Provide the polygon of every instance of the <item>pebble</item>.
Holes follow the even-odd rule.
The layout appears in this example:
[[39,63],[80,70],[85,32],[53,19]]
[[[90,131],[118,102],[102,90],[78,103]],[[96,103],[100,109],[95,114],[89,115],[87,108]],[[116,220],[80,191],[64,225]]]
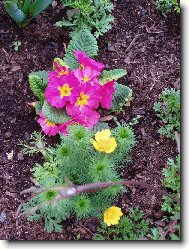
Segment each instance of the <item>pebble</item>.
[[6,217],[5,211],[4,213],[3,211],[0,215],[0,222],[4,223],[3,222],[5,221]]
[[30,136],[29,132],[25,132],[24,134],[24,138],[27,140],[31,139],[30,138]]
[[113,52],[117,51],[116,50],[114,46],[113,46],[108,43],[108,51]]
[[12,132],[6,132],[5,135],[6,138],[10,138],[12,134],[10,133]]
[[20,161],[24,160],[24,157],[22,153],[20,152],[19,154],[18,152],[17,159]]

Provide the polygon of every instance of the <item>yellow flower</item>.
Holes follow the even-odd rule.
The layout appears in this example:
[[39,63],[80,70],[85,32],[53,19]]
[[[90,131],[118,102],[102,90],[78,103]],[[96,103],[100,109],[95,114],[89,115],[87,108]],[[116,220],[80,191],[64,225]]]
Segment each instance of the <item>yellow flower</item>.
[[120,219],[120,218],[123,214],[121,210],[121,208],[114,206],[111,207],[104,212],[104,222],[109,226],[113,225],[118,224],[118,223]]
[[92,143],[96,150],[101,152],[110,153],[114,151],[117,146],[117,144],[115,138],[111,137],[110,139],[111,133],[112,132],[108,129],[104,129],[106,130],[98,131],[95,135],[95,140],[92,140]]

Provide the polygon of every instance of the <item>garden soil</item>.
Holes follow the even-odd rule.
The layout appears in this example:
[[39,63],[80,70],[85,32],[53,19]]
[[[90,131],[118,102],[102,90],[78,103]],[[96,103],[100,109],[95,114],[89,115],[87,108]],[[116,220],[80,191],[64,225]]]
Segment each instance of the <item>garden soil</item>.
[[[44,229],[44,222],[30,222],[23,216],[16,220],[16,212],[19,205],[30,198],[30,194],[20,196],[19,192],[33,185],[30,179],[32,177],[31,170],[35,163],[43,161],[40,155],[31,156],[22,154],[21,150],[20,141],[28,141],[30,134],[36,130],[41,131],[36,121],[37,117],[32,104],[35,99],[28,85],[28,74],[33,71],[48,70],[52,67],[52,62],[55,57],[64,57],[65,49],[69,42],[69,31],[55,26],[55,22],[60,20],[66,11],[58,2],[58,6],[50,7],[24,29],[19,29],[6,13],[2,3],[0,3],[0,118],[0,185],[1,189],[0,202],[0,240],[92,240],[99,223],[94,217],[81,222],[72,217],[62,223],[64,229],[62,233],[54,233],[48,234]],[[172,12],[166,18],[157,11],[153,0],[116,0],[114,13],[115,21],[112,29],[99,40],[99,55],[96,59],[106,64],[107,68],[123,68],[127,70],[127,75],[118,82],[133,88],[133,99],[130,104],[121,115],[117,116],[119,121],[130,122],[135,116],[140,115],[139,122],[134,127],[137,143],[132,152],[132,161],[119,173],[123,178],[143,181],[157,187],[161,188],[162,170],[169,157],[175,158],[177,151],[176,143],[158,133],[158,128],[161,123],[154,113],[153,106],[162,90],[166,87],[180,89],[180,16]],[[144,213],[150,224],[163,228],[166,224],[160,221],[164,214],[161,210],[162,196],[150,190],[132,187],[122,194],[114,204],[121,207],[125,215],[131,207],[139,207]],[[14,41],[22,41],[18,51],[14,50]],[[47,140],[52,144],[59,140],[55,137]]]

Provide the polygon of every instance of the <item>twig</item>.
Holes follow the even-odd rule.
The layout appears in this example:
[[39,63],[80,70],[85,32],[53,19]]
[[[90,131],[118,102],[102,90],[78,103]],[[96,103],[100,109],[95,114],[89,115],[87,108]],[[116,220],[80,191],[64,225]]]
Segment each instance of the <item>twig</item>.
[[140,35],[141,34],[137,34],[133,39],[127,48],[126,48],[125,52],[129,51],[130,49],[136,41]]
[[[144,182],[134,181],[135,180],[128,181],[124,181],[110,182],[112,181],[106,182],[101,182],[86,184],[84,185],[74,186],[72,182],[67,179],[68,185],[68,186],[59,185],[59,186],[54,187],[46,189],[42,188],[38,188],[32,187],[21,192],[20,194],[23,194],[28,193],[33,191],[33,192],[37,194],[48,191],[57,191],[57,195],[55,199],[38,205],[31,209],[29,212],[25,213],[26,215],[30,215],[34,213],[41,208],[48,204],[53,204],[53,206],[56,205],[57,201],[63,199],[71,198],[82,193],[95,192],[99,191],[106,188],[117,185],[124,185],[128,187],[137,186],[144,188],[151,189],[157,193],[167,196],[175,202],[180,203],[180,200],[177,199],[168,194],[167,191],[163,190],[160,189]],[[16,217],[18,217],[21,207],[24,203],[18,207],[16,214]]]
[[166,236],[169,232],[173,233],[174,231],[173,230],[177,223],[178,219],[177,219],[175,220],[174,220],[167,230],[166,232],[165,230],[164,236]]
[[81,225],[76,225],[78,228],[81,227],[85,230],[90,233],[94,236],[94,234],[91,230],[80,224]]

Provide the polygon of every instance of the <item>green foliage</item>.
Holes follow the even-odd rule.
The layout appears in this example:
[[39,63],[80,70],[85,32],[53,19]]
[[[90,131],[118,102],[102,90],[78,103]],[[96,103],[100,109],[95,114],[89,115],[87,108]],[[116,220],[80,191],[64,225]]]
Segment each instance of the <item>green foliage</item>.
[[172,189],[174,191],[180,192],[180,155],[176,157],[176,162],[175,164],[174,160],[169,158],[167,163],[168,167],[164,168],[162,172],[164,176],[162,183],[165,187]]
[[45,101],[44,102],[42,108],[43,113],[47,120],[49,120],[49,121],[57,124],[61,124],[71,120],[70,115],[69,117],[64,109],[57,109],[53,107]]
[[89,57],[93,57],[97,55],[98,49],[97,42],[95,38],[91,33],[91,32],[87,30],[82,30],[84,31],[79,31],[76,35],[72,37],[72,39],[69,44],[67,48],[65,57],[64,58],[65,63],[72,69],[79,67],[79,64],[74,54],[74,50],[77,50],[86,52]]
[[78,31],[85,29],[84,28],[89,30],[93,33],[96,38],[102,35],[108,31],[112,27],[111,24],[114,20],[114,18],[111,14],[111,13],[113,9],[113,4],[108,0],[93,0],[95,1],[89,0],[62,0],[64,6],[69,7],[69,10],[67,10],[67,19],[63,19],[55,24],[59,27],[66,27],[72,30],[75,35]]
[[177,0],[156,0],[156,3],[157,9],[161,11],[163,15],[165,15],[173,10],[178,13],[180,13],[180,8],[179,1]]
[[113,98],[111,106],[111,111],[115,111],[120,112],[124,110],[122,109],[126,106],[130,105],[130,102],[132,98],[132,89],[126,86],[121,84],[115,83],[115,91],[113,95]]
[[29,77],[29,82],[30,88],[33,92],[36,97],[41,101],[43,102],[45,98],[44,95],[44,91],[47,85],[48,81],[48,72],[46,71],[39,71],[37,72],[33,72],[29,74],[28,79]]
[[108,70],[110,71],[104,70],[102,73],[100,78],[99,79],[101,84],[103,85],[108,82],[113,80],[117,80],[122,77],[126,75],[127,73],[127,71],[123,69],[114,69],[112,70]]
[[160,230],[159,228],[152,228],[151,230],[151,234],[148,234],[148,237],[152,239],[150,240],[165,240],[165,236],[164,235]]
[[100,131],[106,129],[110,129],[109,125],[107,124],[109,123],[102,122],[98,122],[97,124],[93,126],[93,131],[95,132]]
[[53,0],[4,0],[4,5],[7,12],[16,23],[21,27],[23,27],[27,25],[32,19],[36,17],[43,11],[51,4]]
[[30,138],[28,144],[25,143],[21,141],[20,144],[22,147],[22,152],[23,154],[27,154],[32,155],[40,152],[41,154],[45,150],[46,142],[45,144],[44,138],[45,138],[42,134],[42,133],[34,131],[30,136]]
[[163,122],[163,126],[159,129],[159,133],[168,137],[168,138],[175,139],[175,132],[176,130],[179,134],[180,132],[180,92],[179,90],[171,89],[165,89],[159,97],[160,101],[161,102],[156,102],[154,105],[154,109],[157,115],[161,120]]
[[[56,57],[53,62],[57,63],[59,66],[64,66],[68,68],[68,66],[61,58],[57,57]],[[55,72],[56,69],[54,65],[53,64],[53,69]]]
[[[173,159],[168,159],[167,166],[162,171],[164,178],[162,181],[162,185],[167,188],[171,191],[171,193],[174,197],[179,198],[180,196],[180,156],[179,154],[176,158],[176,162],[175,163]],[[164,203],[162,205],[162,210],[168,212],[170,216],[171,219],[178,219],[180,215],[180,206],[178,203],[174,203],[169,197],[165,196],[162,198],[164,199]]]
[[[162,181],[163,186],[169,189],[170,194],[174,197],[179,199],[180,197],[180,156],[179,154],[176,158],[176,162],[175,163],[173,159],[168,159],[167,166],[168,167],[164,168],[162,172],[164,176],[164,178]],[[172,221],[176,220],[180,220],[180,204],[178,203],[173,202],[173,200],[166,196],[162,196],[164,201],[162,205],[162,210],[168,214],[164,216],[164,220],[170,223]],[[175,233],[171,233],[170,236],[171,239],[178,239],[180,235],[180,226],[178,223],[175,228]]]
[[[90,139],[94,139],[96,131],[90,130],[80,125],[73,125],[68,127],[69,136],[60,135],[61,143],[54,148],[45,146],[43,146],[43,155],[46,155],[44,165],[36,164],[32,171],[35,178],[40,185],[47,188],[57,186],[60,184],[65,184],[64,177],[67,176],[73,183],[77,185],[97,182],[100,181],[117,181],[121,180],[116,169],[123,165],[126,166],[126,158],[129,158],[129,153],[134,144],[134,135],[132,130],[126,125],[121,125],[112,131],[112,136],[117,140],[117,148],[110,154],[108,154],[96,151]],[[102,219],[103,213],[111,204],[115,199],[124,189],[123,185],[118,185],[93,193],[82,194],[71,199],[61,201],[54,207],[47,203],[46,207],[40,208],[38,213],[31,216],[30,220],[37,215],[38,219],[44,218],[45,222],[45,226],[47,231],[57,230],[60,222],[68,217],[72,214],[75,214],[77,219],[83,219],[90,216],[95,216]],[[44,196],[40,194],[39,197],[35,197],[24,206],[24,211],[29,211],[33,207],[49,201],[54,195],[48,194]],[[61,212],[56,210],[60,206]],[[30,151],[30,145],[26,153]],[[43,145],[46,143],[40,141]],[[33,147],[31,152],[34,152]],[[39,151],[37,147],[36,152]],[[64,208],[61,208],[63,204]]]
[[100,229],[98,227],[97,233],[94,238],[96,240],[137,240],[145,236],[147,233],[149,229],[149,223],[145,218],[144,220],[144,215],[142,211],[138,209],[134,209],[132,207],[129,211],[128,215],[121,218],[118,224],[113,226],[109,227],[104,223],[102,221]]
[[34,176],[37,181],[41,181],[47,178],[51,178],[51,177],[55,179],[57,179],[59,175],[60,171],[58,168],[58,165],[56,165],[56,162],[45,162],[42,167],[40,164],[36,164],[32,170]]

